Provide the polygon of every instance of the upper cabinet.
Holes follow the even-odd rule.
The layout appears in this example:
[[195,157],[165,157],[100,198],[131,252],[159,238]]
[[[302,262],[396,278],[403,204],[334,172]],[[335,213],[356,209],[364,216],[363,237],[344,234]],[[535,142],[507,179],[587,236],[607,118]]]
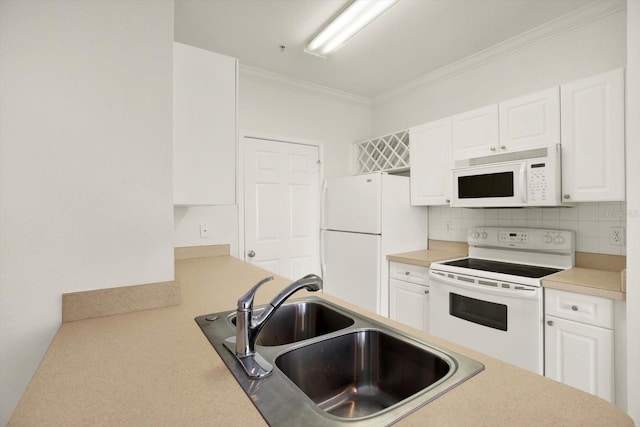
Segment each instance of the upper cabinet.
[[625,200],[624,116],[624,69],[619,69],[561,86],[562,108],[562,180],[563,196],[565,200],[576,202],[611,201]]
[[174,205],[226,205],[235,204],[236,194],[236,143],[237,135],[236,114],[237,92],[237,60],[233,58],[202,49],[179,43],[174,43],[174,80],[173,139]]
[[558,86],[554,88],[538,92],[499,103],[499,149],[506,152],[522,150],[534,147],[538,147],[560,143],[560,103]]
[[496,154],[503,154],[561,143],[562,150],[562,196],[564,202],[624,201],[625,197],[624,96],[624,69],[618,69],[572,83],[494,104],[414,127],[410,131],[411,204],[416,205],[440,205],[450,203],[452,188],[452,169],[457,161]]
[[455,115],[451,119],[453,156],[453,160],[465,159],[484,156],[496,153],[499,149],[498,105],[491,105]]
[[409,130],[410,137],[411,205],[439,205],[448,204],[450,200],[451,184],[451,117],[414,127]]

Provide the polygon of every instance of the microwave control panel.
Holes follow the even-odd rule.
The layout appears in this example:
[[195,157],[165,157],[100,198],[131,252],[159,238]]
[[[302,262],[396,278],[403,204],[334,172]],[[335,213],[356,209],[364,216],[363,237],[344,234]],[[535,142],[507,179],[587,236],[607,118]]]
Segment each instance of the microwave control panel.
[[530,163],[528,166],[528,201],[536,203],[545,204],[549,198],[549,190],[547,176],[549,169],[545,162],[539,162],[537,163]]

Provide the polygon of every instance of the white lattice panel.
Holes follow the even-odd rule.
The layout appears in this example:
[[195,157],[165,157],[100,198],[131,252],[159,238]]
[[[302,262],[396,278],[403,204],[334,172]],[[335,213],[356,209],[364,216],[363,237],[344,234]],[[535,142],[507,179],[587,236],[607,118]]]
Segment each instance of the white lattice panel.
[[360,174],[383,171],[392,171],[397,172],[409,169],[409,131],[405,130],[396,133],[354,144],[356,157],[356,173]]

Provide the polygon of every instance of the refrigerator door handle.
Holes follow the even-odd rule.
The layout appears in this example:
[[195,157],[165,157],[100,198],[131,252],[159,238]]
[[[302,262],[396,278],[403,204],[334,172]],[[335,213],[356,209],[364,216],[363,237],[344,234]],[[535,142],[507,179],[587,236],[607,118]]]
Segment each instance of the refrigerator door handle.
[[326,231],[322,230],[320,232],[320,261],[321,277],[324,278],[325,276],[326,267],[325,262],[325,237]]
[[325,219],[326,211],[325,206],[326,202],[327,184],[327,180],[326,177],[323,181],[321,190],[320,209],[320,215],[321,228],[322,230],[325,226]]

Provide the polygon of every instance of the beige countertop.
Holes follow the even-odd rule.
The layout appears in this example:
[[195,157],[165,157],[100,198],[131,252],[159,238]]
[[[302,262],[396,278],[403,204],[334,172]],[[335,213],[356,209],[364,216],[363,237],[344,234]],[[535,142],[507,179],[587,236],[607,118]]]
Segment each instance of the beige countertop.
[[[556,289],[620,300],[625,300],[625,290],[624,257],[615,257],[607,255],[580,253],[576,253],[576,258],[580,265],[575,267],[547,277],[542,282],[543,287]],[[418,251],[387,255],[387,260],[400,263],[429,267],[434,262],[466,256],[467,252],[463,246],[448,245],[455,242],[429,241],[429,246],[436,249],[427,249]],[[612,267],[613,271],[601,269],[605,267]]]
[[397,254],[387,255],[387,260],[394,262],[396,262],[427,267],[434,262],[452,258],[463,257],[467,255],[464,253],[459,253],[440,250],[422,250],[418,251]]
[[[268,273],[231,257],[224,256],[213,258],[185,259],[176,261],[176,279],[181,285],[182,303],[174,306],[63,323],[13,415],[9,425],[24,426],[114,426],[162,426],[265,425],[264,421],[193,320],[198,315],[232,309],[238,296]],[[632,421],[621,409],[599,398],[370,313],[375,318],[422,339],[466,355],[485,364],[484,371],[400,421],[397,425],[474,426],[633,426]],[[256,303],[265,303],[289,282],[278,277],[257,294]],[[363,313],[361,309],[342,302],[347,308]],[[325,296],[329,300],[340,303],[337,299]]]
[[625,300],[625,292],[622,291],[623,285],[622,272],[609,271],[587,268],[575,267],[549,276],[542,280],[543,287],[556,289],[586,294],[619,300]]

